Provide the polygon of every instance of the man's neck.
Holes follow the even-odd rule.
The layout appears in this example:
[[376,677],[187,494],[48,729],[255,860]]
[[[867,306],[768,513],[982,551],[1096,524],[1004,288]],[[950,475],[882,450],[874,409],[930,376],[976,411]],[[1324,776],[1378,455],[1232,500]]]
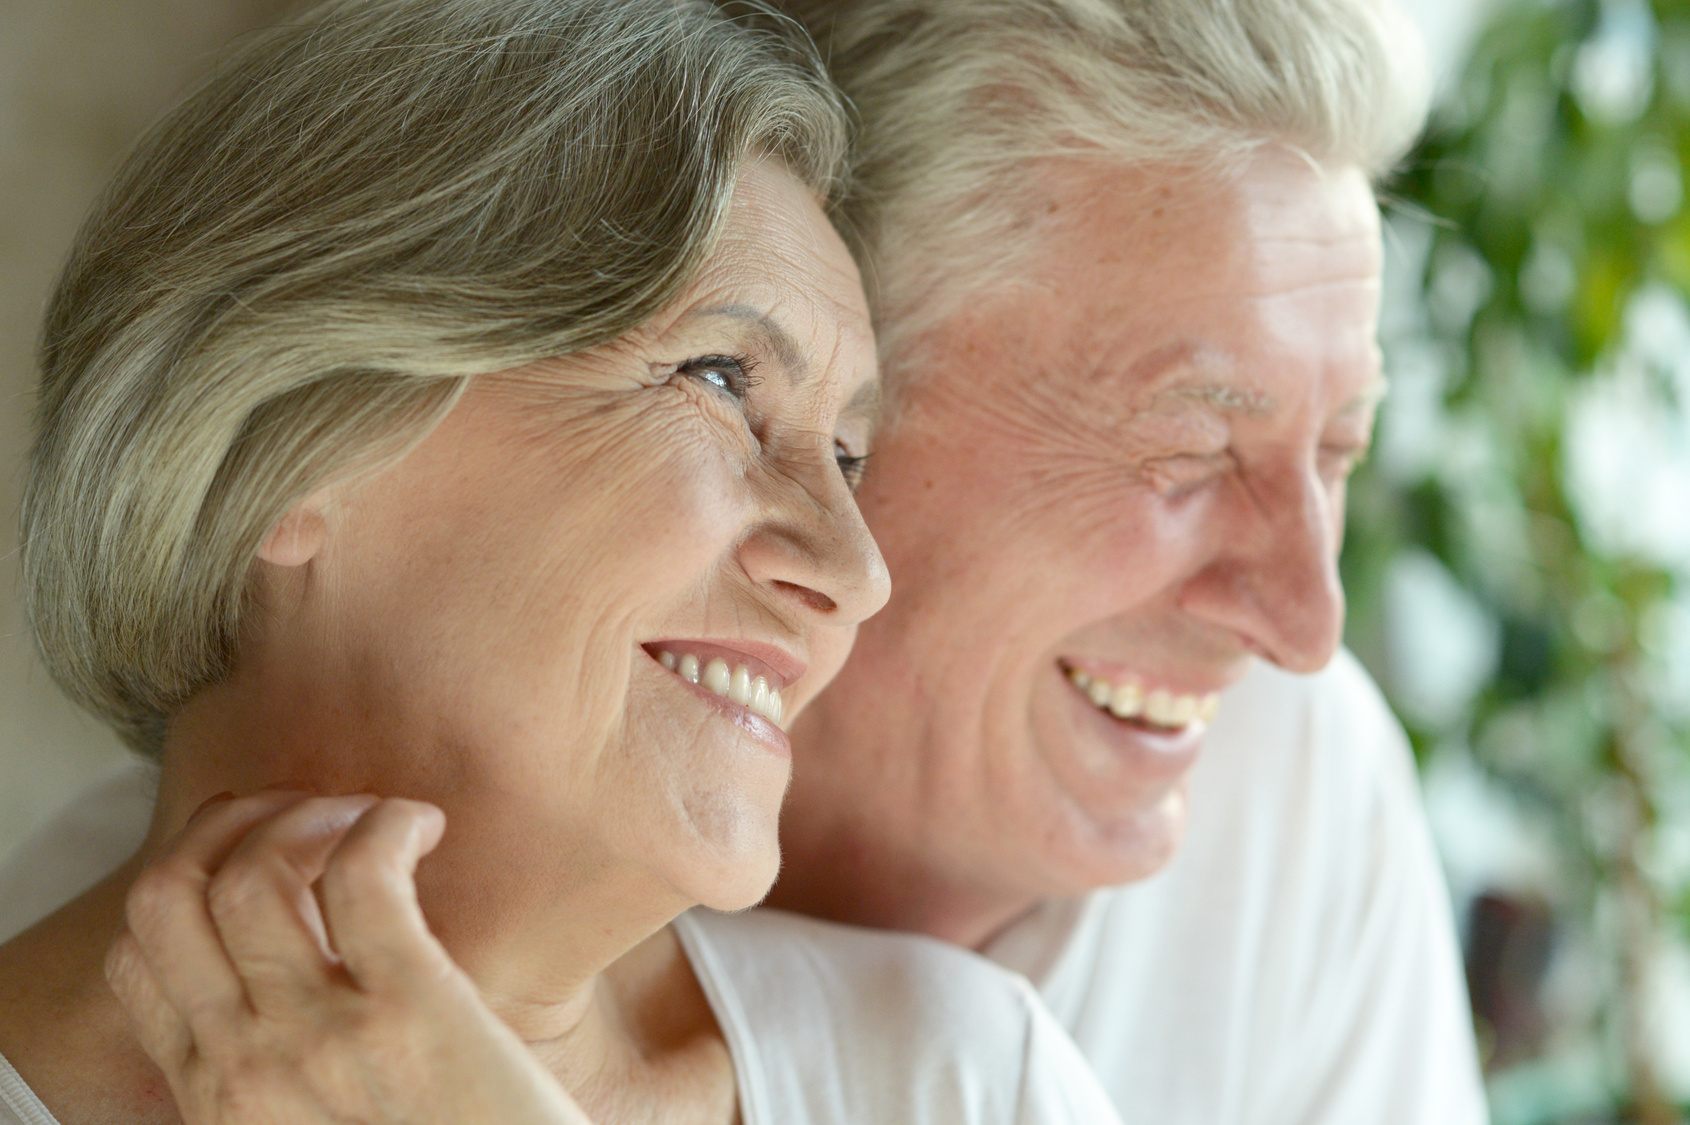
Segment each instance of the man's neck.
[[839,821],[823,825],[789,817],[782,834],[783,872],[765,904],[782,909],[846,924],[924,934],[975,950],[983,949],[991,940],[1040,901],[1036,894],[1014,895],[955,878],[922,857],[916,847],[904,847],[868,826]]

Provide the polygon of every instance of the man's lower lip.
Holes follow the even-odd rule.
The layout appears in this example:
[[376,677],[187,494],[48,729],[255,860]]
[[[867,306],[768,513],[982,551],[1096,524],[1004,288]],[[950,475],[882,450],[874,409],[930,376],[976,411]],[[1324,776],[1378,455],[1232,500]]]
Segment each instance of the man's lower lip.
[[1094,705],[1076,691],[1071,691],[1069,701],[1087,717],[1081,720],[1120,755],[1131,758],[1134,773],[1148,772],[1172,781],[1189,772],[1199,753],[1208,725],[1196,721],[1180,729],[1158,728],[1134,721],[1118,719]]
[[780,756],[789,758],[791,754],[790,739],[785,730],[748,708],[680,677],[674,676],[677,682],[724,717],[758,740],[766,744],[770,750]]

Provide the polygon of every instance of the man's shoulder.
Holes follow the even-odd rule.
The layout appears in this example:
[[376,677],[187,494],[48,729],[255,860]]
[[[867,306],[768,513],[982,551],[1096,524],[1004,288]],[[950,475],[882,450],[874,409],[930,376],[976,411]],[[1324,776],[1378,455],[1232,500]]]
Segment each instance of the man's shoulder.
[[1320,673],[1298,676],[1261,663],[1227,693],[1189,781],[1187,831],[1171,863],[1157,876],[1139,883],[1097,889],[1080,902],[1046,904],[1004,942],[1006,963],[1031,974],[1058,1018],[1085,1037],[1087,1024],[1108,1037],[1132,1033],[1096,1002],[1101,991],[1148,1011],[1173,1010],[1180,994],[1199,1024],[1223,1024],[1258,1006],[1273,956],[1301,956],[1312,925],[1364,907],[1383,828],[1398,847],[1398,822],[1418,817],[1418,794],[1406,738],[1373,681],[1354,657],[1343,651]]
[[779,1007],[792,1012],[798,992],[826,1002],[834,1018],[851,1015],[885,1024],[912,1038],[934,1029],[949,1034],[978,1018],[1001,1028],[1024,1026],[1039,1001],[1025,979],[964,948],[921,935],[841,925],[768,907],[730,915],[694,909],[683,920],[693,930],[690,953],[707,943],[716,968],[731,976],[740,994],[767,992],[781,1001]]
[[[1446,892],[1422,817],[1413,760],[1405,734],[1370,677],[1350,653],[1341,653],[1324,671],[1306,677],[1260,666],[1228,693],[1190,781],[1188,834],[1168,869],[1144,883],[1098,890],[1067,911],[1045,908],[1047,969],[1039,978],[1045,999],[1085,1052],[1129,1120],[1354,1120],[1356,1106],[1369,1106],[1373,1121],[1474,1121],[1482,1117]],[[1323,1096],[1342,1111],[1315,1111]]]
[[1107,1125],[1117,1118],[1098,1080],[1027,981],[966,949],[918,935],[845,926],[767,908],[729,915],[694,909],[675,925],[736,1055],[736,1065],[768,1119],[789,1122],[907,1121],[915,1125]]
[[1295,675],[1261,662],[1225,696],[1192,777],[1193,829],[1202,832],[1206,820],[1214,819],[1216,828],[1236,827],[1235,817],[1276,818],[1287,809],[1343,815],[1364,813],[1363,807],[1382,801],[1417,800],[1417,785],[1407,736],[1370,674],[1350,652],[1341,649],[1324,670],[1310,675]]
[[1242,680],[1224,695],[1222,706],[1209,742],[1247,736],[1259,743],[1293,744],[1313,738],[1399,736],[1401,728],[1373,677],[1350,651],[1341,648],[1325,668],[1313,674],[1295,674],[1258,660]]

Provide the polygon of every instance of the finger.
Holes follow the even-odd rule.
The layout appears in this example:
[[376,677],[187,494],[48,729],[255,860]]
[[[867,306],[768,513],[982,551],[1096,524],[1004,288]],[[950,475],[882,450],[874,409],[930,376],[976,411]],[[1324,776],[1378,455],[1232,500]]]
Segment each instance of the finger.
[[132,932],[125,926],[108,950],[104,965],[106,979],[125,1011],[144,1051],[172,1080],[186,1062],[192,1047],[192,1036],[182,1015],[170,1002],[143,954]]
[[332,942],[354,980],[367,991],[386,991],[440,978],[454,969],[452,961],[428,929],[416,897],[414,875],[418,861],[438,844],[445,827],[444,815],[437,807],[419,802],[389,798],[372,807],[345,836],[329,860],[320,885]]
[[246,1009],[246,994],[210,914],[205,893],[213,873],[256,824],[305,798],[305,793],[268,791],[203,808],[171,843],[139,874],[126,897],[126,919],[134,940],[165,997],[196,1035],[217,1035],[226,1029],[228,1021]]
[[243,981],[251,1003],[260,1013],[289,1005],[331,984],[338,959],[333,953],[312,886],[322,874],[332,852],[359,817],[378,800],[371,795],[305,799],[257,825],[245,836],[210,880],[206,899],[226,950]]

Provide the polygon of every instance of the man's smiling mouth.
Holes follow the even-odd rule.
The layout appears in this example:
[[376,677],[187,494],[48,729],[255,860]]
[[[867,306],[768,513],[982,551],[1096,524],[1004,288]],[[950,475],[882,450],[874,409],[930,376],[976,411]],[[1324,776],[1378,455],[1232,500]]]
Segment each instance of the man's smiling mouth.
[[1149,727],[1170,731],[1181,731],[1196,722],[1207,724],[1214,718],[1219,706],[1219,694],[1212,692],[1200,694],[1180,693],[1163,688],[1147,689],[1145,684],[1136,678],[1126,678],[1116,684],[1077,668],[1064,666],[1064,672],[1077,689],[1096,707],[1123,721],[1135,721]]

